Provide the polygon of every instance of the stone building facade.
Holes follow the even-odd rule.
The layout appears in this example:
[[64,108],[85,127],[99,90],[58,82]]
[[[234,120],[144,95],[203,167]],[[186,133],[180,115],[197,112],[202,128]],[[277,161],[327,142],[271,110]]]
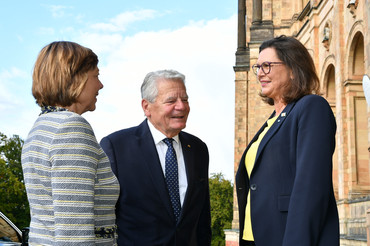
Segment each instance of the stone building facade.
[[[265,40],[282,34],[293,36],[302,42],[313,57],[321,84],[322,95],[326,98],[331,106],[336,117],[337,124],[336,149],[333,159],[333,181],[340,219],[341,246],[370,246],[370,165],[369,161],[370,141],[370,107],[366,100],[362,83],[363,75],[370,75],[370,0],[238,0],[238,47],[236,52],[235,75],[235,160],[234,167],[235,173],[241,157],[248,143],[273,110],[271,106],[263,103],[258,95],[260,86],[251,68],[258,58],[258,50],[261,43]],[[225,231],[227,246],[238,245],[238,213],[236,197],[234,194],[234,211],[232,229]]]

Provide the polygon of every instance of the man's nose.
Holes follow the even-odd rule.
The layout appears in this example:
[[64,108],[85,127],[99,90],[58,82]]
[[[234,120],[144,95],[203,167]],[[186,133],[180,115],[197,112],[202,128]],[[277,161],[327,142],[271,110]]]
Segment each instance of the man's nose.
[[176,103],[175,107],[176,106],[175,108],[179,110],[180,110],[185,108],[185,102],[181,100],[183,99],[180,98],[178,99],[177,99]]

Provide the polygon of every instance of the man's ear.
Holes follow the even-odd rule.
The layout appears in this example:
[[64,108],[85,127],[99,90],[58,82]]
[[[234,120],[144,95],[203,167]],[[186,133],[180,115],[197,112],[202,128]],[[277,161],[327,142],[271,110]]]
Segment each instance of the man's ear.
[[151,113],[150,115],[150,109],[149,111],[150,107],[150,104],[147,100],[143,99],[142,98],[141,106],[142,104],[142,108],[144,112],[144,114],[146,117],[150,117]]

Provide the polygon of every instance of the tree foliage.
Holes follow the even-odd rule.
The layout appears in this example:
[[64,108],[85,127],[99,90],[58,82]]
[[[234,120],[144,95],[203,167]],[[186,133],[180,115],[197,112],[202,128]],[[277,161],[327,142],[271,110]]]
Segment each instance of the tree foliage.
[[229,180],[225,180],[222,173],[215,173],[217,174],[212,174],[209,180],[210,191],[211,213],[212,242],[212,246],[225,245],[225,240],[224,229],[231,229],[231,225],[233,217],[233,185]]
[[29,226],[30,216],[29,207],[23,177],[21,162],[21,152],[24,141],[17,135],[13,135],[13,137],[9,138],[1,132],[0,134],[0,211],[6,215],[9,219],[21,229],[25,227]]

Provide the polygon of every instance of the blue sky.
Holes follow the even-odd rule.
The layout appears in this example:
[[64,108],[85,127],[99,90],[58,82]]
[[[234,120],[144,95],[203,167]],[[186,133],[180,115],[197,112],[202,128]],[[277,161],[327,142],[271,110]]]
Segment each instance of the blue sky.
[[235,62],[237,19],[237,0],[196,0],[178,1],[160,0],[156,1],[142,0],[131,1],[113,0],[104,1],[68,0],[35,0],[29,1],[3,0],[0,12],[0,53],[3,57],[0,61],[0,131],[9,136],[16,134],[25,139],[39,112],[39,108],[34,102],[31,92],[33,65],[40,50],[50,42],[58,40],[74,41],[92,49],[99,57],[100,78],[105,87],[99,93],[96,111],[82,114],[91,124],[99,141],[104,136],[114,131],[139,124],[144,118],[140,102],[140,85],[147,72],[160,69],[175,69],[185,74],[191,110],[185,131],[198,136],[208,145],[210,154],[210,173],[222,172],[228,180],[233,180],[234,147],[234,77],[233,66]]

